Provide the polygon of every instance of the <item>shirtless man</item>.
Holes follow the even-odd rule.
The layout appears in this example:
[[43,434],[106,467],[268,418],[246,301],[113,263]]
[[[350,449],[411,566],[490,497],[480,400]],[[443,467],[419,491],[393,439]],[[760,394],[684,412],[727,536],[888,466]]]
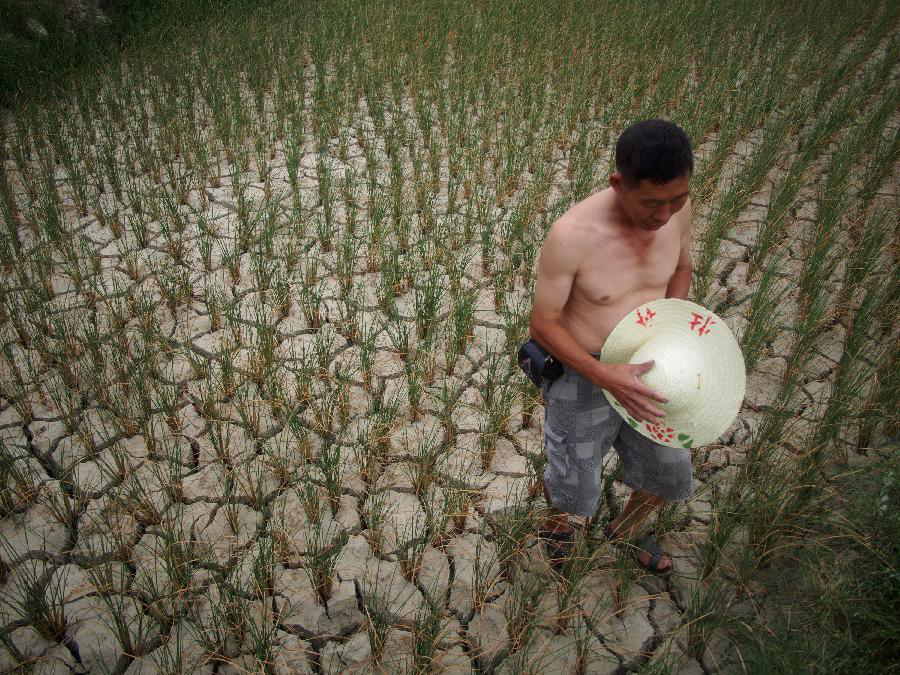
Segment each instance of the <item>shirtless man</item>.
[[[598,506],[601,461],[613,442],[623,464],[625,483],[634,490],[621,514],[606,529],[607,538],[630,541],[649,514],[666,502],[688,498],[693,490],[690,452],[656,445],[630,428],[607,402],[601,388],[611,391],[635,420],[657,422],[664,414],[655,403],[667,401],[639,379],[654,366],[652,361],[636,365],[602,363],[596,357],[610,332],[625,315],[643,303],[664,297],[687,298],[692,272],[690,255],[691,217],[689,186],[693,160],[689,139],[677,125],[657,119],[633,124],[623,132],[616,146],[616,171],[609,177],[610,186],[571,207],[551,228],[540,253],[530,330],[532,337],[564,364],[564,374],[544,390],[546,408],[544,438],[548,462],[544,475],[544,491],[553,513],[543,527],[551,557],[556,563],[566,555],[575,536],[571,522],[592,518]],[[672,558],[661,553],[652,537],[639,541],[638,563],[655,572],[671,572]]]

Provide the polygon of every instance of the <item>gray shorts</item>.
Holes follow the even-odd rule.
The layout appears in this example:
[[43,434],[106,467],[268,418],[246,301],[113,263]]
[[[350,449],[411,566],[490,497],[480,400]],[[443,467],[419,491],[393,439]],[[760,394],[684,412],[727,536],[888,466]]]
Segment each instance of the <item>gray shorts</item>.
[[599,501],[602,460],[608,449],[614,445],[623,466],[623,482],[630,487],[646,491],[667,501],[685,500],[693,493],[691,456],[688,450],[672,448],[654,443],[631,428],[609,403],[601,390],[579,373],[567,367],[563,375],[544,389],[545,405],[544,446],[548,461],[544,474],[544,483],[554,507],[562,512],[589,517],[594,515]]

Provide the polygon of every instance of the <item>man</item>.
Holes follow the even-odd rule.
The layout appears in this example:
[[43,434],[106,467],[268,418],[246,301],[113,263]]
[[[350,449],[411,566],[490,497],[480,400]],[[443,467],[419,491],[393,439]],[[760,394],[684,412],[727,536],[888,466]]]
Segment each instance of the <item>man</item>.
[[[544,475],[544,491],[552,512],[542,531],[552,560],[558,562],[569,552],[576,533],[572,523],[585,522],[594,515],[598,505],[601,461],[613,442],[624,468],[624,482],[634,490],[621,514],[607,526],[606,535],[611,540],[632,541],[643,521],[665,502],[689,498],[693,488],[690,452],[657,445],[633,430],[609,404],[600,388],[610,391],[637,421],[660,422],[664,412],[654,403],[667,401],[639,379],[654,366],[652,361],[636,365],[603,363],[596,358],[610,332],[625,315],[643,303],[665,297],[687,299],[692,271],[690,255],[691,217],[689,181],[694,166],[690,141],[679,127],[664,120],[648,120],[628,126],[616,143],[616,171],[609,177],[610,186],[573,206],[552,225],[540,254],[530,331],[533,338],[564,364],[564,374],[545,389],[545,450],[548,462]],[[652,535],[638,541],[638,563],[655,573],[671,572],[672,558],[662,553]]]

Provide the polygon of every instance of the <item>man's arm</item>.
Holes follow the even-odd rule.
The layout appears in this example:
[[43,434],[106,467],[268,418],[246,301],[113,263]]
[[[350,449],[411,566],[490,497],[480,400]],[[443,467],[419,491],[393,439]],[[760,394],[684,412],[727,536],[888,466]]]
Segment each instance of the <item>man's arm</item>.
[[585,247],[579,243],[573,227],[558,222],[551,230],[542,248],[538,264],[534,304],[530,325],[531,336],[559,360],[580,373],[596,385],[612,392],[633,417],[641,421],[646,420],[655,421],[665,414],[650,401],[666,402],[665,398],[642,383],[638,378],[652,367],[652,362],[637,365],[603,363],[595,358],[578,343],[561,323],[562,313],[572,291]]
[[562,314],[573,288],[577,272],[585,248],[578,245],[577,237],[572,235],[571,227],[559,222],[551,229],[541,250],[538,262],[534,302],[530,325],[531,335],[560,361],[592,380],[598,376],[599,365],[596,359],[578,344],[561,322]]
[[672,298],[687,299],[690,288],[692,277],[692,265],[689,250],[683,246],[681,252],[677,266],[668,284],[665,297]]
[[687,299],[691,283],[693,271],[690,250],[692,227],[692,206],[689,199],[683,209],[678,215],[683,221],[680,253],[676,268],[667,286],[665,298],[672,298]]

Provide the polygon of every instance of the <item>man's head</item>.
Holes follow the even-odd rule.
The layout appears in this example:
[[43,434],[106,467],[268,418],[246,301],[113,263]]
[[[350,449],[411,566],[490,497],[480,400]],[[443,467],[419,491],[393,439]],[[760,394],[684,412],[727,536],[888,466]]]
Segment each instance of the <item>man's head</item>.
[[693,156],[690,141],[684,131],[676,125],[664,120],[655,119],[634,123],[621,134],[616,147],[616,171],[609,179],[618,196],[620,204],[631,222],[642,229],[653,230],[663,226],[671,216],[683,207],[688,197],[688,184],[693,168]]

